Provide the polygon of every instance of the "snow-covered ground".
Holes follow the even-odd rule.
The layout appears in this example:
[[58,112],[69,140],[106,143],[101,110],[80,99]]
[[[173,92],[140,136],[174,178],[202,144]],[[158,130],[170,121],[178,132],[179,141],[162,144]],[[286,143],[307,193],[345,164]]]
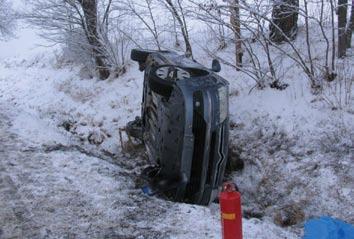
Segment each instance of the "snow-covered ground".
[[[168,202],[158,198],[145,196],[138,187],[140,170],[148,163],[143,157],[122,151],[119,139],[119,129],[141,112],[142,74],[133,62],[125,75],[117,79],[102,81],[90,77],[78,66],[74,66],[62,58],[59,50],[40,46],[45,45],[28,27],[18,31],[18,38],[0,44],[0,238],[220,238],[221,232],[218,204],[205,207]],[[271,89],[249,91],[254,86],[226,66],[221,74],[230,81],[230,101],[232,156],[243,160],[245,164],[244,170],[229,175],[238,185],[242,193],[245,216],[243,230],[245,239],[301,238],[303,218],[324,215],[334,216],[354,224],[353,206],[354,196],[354,103],[352,102],[341,109],[334,108],[309,92],[308,82],[293,70],[294,76],[287,81],[290,85],[284,92]],[[288,212],[294,217],[299,216],[300,221],[296,226],[283,228],[274,224]],[[347,65],[354,65],[353,52],[349,53]]]

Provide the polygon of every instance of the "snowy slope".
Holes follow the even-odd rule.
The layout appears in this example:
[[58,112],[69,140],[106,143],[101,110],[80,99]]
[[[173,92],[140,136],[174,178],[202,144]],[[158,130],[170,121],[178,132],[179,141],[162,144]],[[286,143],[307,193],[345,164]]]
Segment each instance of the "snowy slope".
[[[142,86],[142,74],[133,63],[122,78],[103,81],[89,77],[80,67],[65,61],[57,49],[38,46],[47,44],[41,40],[27,27],[19,30],[17,39],[0,43],[0,106],[1,111],[0,124],[0,146],[1,168],[7,169],[1,175],[8,180],[21,199],[16,199],[36,223],[40,235],[55,238],[65,230],[81,239],[85,236],[115,238],[220,238],[220,222],[218,204],[213,204],[209,208],[168,202],[156,198],[144,196],[136,186],[138,173],[147,163],[145,159],[123,152],[119,140],[118,130],[140,113]],[[243,231],[246,239],[273,238],[300,238],[302,223],[294,227],[283,228],[274,224],[273,217],[295,204],[307,218],[326,214],[354,223],[353,207],[354,191],[353,146],[354,138],[354,103],[347,105],[341,109],[335,109],[321,98],[310,93],[307,81],[293,68],[288,73],[293,76],[285,81],[291,85],[284,91],[252,89],[254,85],[248,78],[224,66],[221,74],[230,81],[230,111],[232,124],[231,139],[234,155],[246,163],[242,172],[233,172],[229,177],[237,183],[243,195],[244,208],[248,215],[261,215],[262,219],[244,219]],[[210,60],[201,53],[196,57],[204,64],[209,64]],[[2,200],[1,208],[14,209],[13,205]],[[0,222],[0,226],[8,229],[11,235],[11,223]],[[353,65],[353,53],[349,53],[348,64]],[[0,216],[7,215],[4,211],[0,211]],[[14,229],[13,233],[21,233]]]
[[[124,156],[121,152],[118,136],[118,128],[123,127],[127,121],[139,114],[142,86],[142,75],[134,64],[123,78],[106,81],[100,81],[96,79],[85,79],[80,76],[80,68],[59,63],[55,52],[50,49],[27,45],[22,49],[11,52],[10,48],[20,42],[29,40],[28,30],[24,30],[22,37],[6,43],[1,43],[0,48],[8,51],[0,59],[0,102],[2,113],[9,117],[11,129],[1,129],[7,133],[1,135],[2,139],[15,137],[20,144],[7,140],[13,151],[18,147],[25,151],[33,151],[36,156],[27,153],[17,154],[11,153],[7,161],[17,165],[16,169],[8,169],[6,175],[14,181],[20,194],[25,191],[37,197],[35,206],[29,204],[31,200],[22,202],[41,228],[41,234],[54,237],[64,229],[81,237],[85,235],[97,236],[105,234],[130,238],[163,238],[221,238],[218,205],[213,205],[209,208],[166,202],[145,196],[134,187],[137,171],[147,163],[143,159]],[[246,238],[298,238],[294,235],[274,225],[271,220],[245,219],[244,228]],[[104,143],[97,147],[89,144],[87,138],[94,131],[105,138]],[[24,166],[37,169],[36,161],[41,168],[29,172],[26,178],[20,178],[18,173],[24,170],[20,166],[23,159],[27,162]],[[62,125],[66,122],[73,122],[73,127],[68,133]],[[74,200],[75,197],[80,202],[66,204],[66,210],[61,201]],[[44,212],[38,211],[38,207],[56,208]],[[104,152],[108,152],[114,157],[108,160]],[[84,215],[88,218],[84,221],[78,218]],[[95,230],[103,230],[102,234],[95,234]],[[59,194],[58,187],[65,191]],[[91,204],[79,203],[85,200]],[[50,197],[50,201],[40,199]],[[266,228],[268,235],[263,235]],[[2,207],[11,207],[6,204]],[[113,205],[122,205],[117,208]]]

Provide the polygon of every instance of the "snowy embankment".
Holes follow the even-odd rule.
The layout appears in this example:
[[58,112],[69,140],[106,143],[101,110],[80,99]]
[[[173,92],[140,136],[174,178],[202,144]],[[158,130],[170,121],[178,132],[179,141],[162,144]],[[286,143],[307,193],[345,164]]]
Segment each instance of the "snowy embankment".
[[[218,204],[204,207],[173,203],[143,195],[136,186],[138,173],[147,163],[144,158],[122,153],[118,130],[140,113],[142,86],[142,74],[133,63],[125,75],[118,79],[100,81],[87,75],[77,66],[65,61],[52,49],[25,47],[21,52],[15,51],[11,53],[12,42],[0,44],[0,52],[7,51],[0,59],[0,104],[3,114],[8,114],[13,126],[5,132],[12,134],[24,145],[16,146],[36,151],[34,155],[14,154],[10,161],[21,163],[25,157],[34,168],[37,158],[42,166],[28,173],[33,181],[21,180],[20,173],[7,168],[7,175],[19,184],[19,193],[31,192],[44,200],[33,199],[37,208],[30,206],[30,200],[25,204],[42,231],[52,230],[52,237],[65,230],[74,233],[83,238],[87,235],[126,238],[221,238]],[[293,78],[287,82],[291,85],[284,91],[254,89],[250,94],[251,84],[238,79],[234,71],[226,68],[222,73],[231,83],[231,96],[230,109],[232,125],[231,138],[233,149],[233,157],[241,158],[245,164],[244,170],[230,175],[239,186],[244,196],[243,201],[245,211],[244,234],[246,239],[300,238],[303,218],[321,215],[331,215],[353,223],[353,171],[354,110],[352,103],[344,109],[333,110],[316,96],[310,94],[306,80]],[[297,226],[285,228],[275,225],[273,220],[281,224],[288,213],[291,218],[300,218]],[[35,213],[41,206],[56,207],[43,213]],[[45,197],[54,197],[52,201],[44,201]],[[78,203],[69,202],[78,197]],[[64,198],[67,204],[60,203]],[[63,190],[58,193],[58,186]]]
[[[231,94],[238,95],[231,98],[230,109],[232,124],[231,139],[233,148],[232,152],[233,158],[244,160],[244,170],[231,174],[243,193],[244,207],[249,215],[270,216],[277,224],[285,226],[295,224],[301,225],[304,219],[325,215],[339,218],[353,224],[354,220],[353,204],[354,194],[354,93],[354,51],[350,49],[345,59],[337,60],[337,69],[338,75],[335,81],[327,82],[322,79],[323,92],[319,94],[311,94],[309,82],[297,67],[288,60],[283,60],[281,65],[285,70],[283,81],[289,85],[286,90],[278,91],[271,89],[259,90],[253,89],[250,93],[251,86],[231,80],[232,76],[229,70],[225,74],[231,83]],[[317,59],[324,59],[324,44],[313,33],[313,53]],[[300,30],[299,35],[295,43],[299,46],[304,45],[305,34]]]

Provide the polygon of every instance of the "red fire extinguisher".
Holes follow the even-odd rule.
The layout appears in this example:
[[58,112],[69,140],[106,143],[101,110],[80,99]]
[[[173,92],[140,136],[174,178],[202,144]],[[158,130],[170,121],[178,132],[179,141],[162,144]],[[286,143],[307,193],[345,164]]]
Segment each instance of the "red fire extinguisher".
[[219,196],[219,200],[221,213],[222,231],[223,235],[223,239],[242,239],[242,222],[241,199],[241,194],[237,191],[235,183],[228,182],[223,184],[223,189]]

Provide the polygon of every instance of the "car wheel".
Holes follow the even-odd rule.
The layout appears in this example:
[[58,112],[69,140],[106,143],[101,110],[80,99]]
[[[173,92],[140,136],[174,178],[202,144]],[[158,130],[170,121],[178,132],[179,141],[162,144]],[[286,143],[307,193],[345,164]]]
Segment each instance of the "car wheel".
[[190,73],[186,70],[182,68],[174,66],[168,65],[162,65],[152,69],[150,74],[149,81],[149,85],[151,89],[152,90],[158,94],[166,97],[170,97],[173,87],[175,81],[186,79],[191,77]]

